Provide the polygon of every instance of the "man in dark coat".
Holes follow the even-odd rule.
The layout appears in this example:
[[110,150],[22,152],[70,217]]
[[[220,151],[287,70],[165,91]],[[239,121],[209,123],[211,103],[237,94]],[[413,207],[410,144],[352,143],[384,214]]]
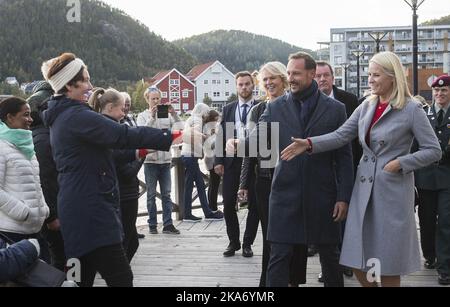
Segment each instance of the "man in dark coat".
[[[318,61],[317,66],[315,79],[318,84],[320,90],[326,95],[344,104],[346,108],[346,113],[348,118],[350,117],[359,105],[358,98],[353,94],[337,88],[334,84],[335,80],[334,71],[329,63],[322,61]],[[354,175],[356,175],[357,168],[362,155],[362,148],[357,138],[352,143],[353,166],[354,170]],[[343,271],[345,275],[350,277],[354,274],[351,269],[344,267]],[[319,282],[323,282],[322,272],[320,273],[318,278]],[[345,221],[342,224],[342,234],[345,230]]]
[[[353,173],[351,149],[349,145],[340,149],[315,156],[303,155],[289,162],[279,161],[276,167],[272,184],[272,192],[270,197],[268,239],[271,243],[271,255],[268,269],[267,287],[288,287],[289,275],[289,265],[294,251],[303,258],[300,261],[306,266],[306,251],[308,243],[317,245],[323,267],[325,286],[343,286],[343,279],[339,263],[338,245],[341,241],[341,233],[340,222],[345,219],[351,195],[353,183]],[[268,105],[259,122],[279,123],[278,136],[280,152],[292,142],[292,136],[305,138],[331,132],[340,127],[346,120],[345,106],[328,97],[319,91],[318,86],[314,79],[316,63],[310,55],[301,52],[290,56],[288,67],[288,76],[292,92]],[[255,129],[250,136],[250,144],[256,144],[257,131]],[[272,134],[275,127],[271,126]]]
[[[334,75],[334,71],[329,63],[321,61],[318,61],[316,75],[315,79],[318,84],[319,88],[323,93],[332,98],[344,104],[346,109],[346,113],[348,118],[350,117],[359,105],[358,98],[353,94],[337,88],[334,84],[335,79]],[[357,139],[352,142],[353,164],[355,173],[356,175],[356,170],[362,155],[362,148]]]
[[[39,163],[40,175],[40,180],[44,196],[47,204],[50,210],[50,214],[43,226],[41,232],[48,245],[52,265],[62,271],[64,271],[66,264],[66,259],[64,249],[64,244],[60,228],[60,224],[57,212],[57,197],[59,189],[57,179],[58,175],[52,153],[50,142],[50,131],[44,124],[41,118],[42,112],[46,110],[48,106],[48,101],[54,92],[49,83],[45,81],[40,81],[35,86],[33,90],[33,95],[27,99],[30,106],[33,122],[31,126],[36,155]],[[42,246],[44,252],[46,246]]]
[[434,129],[440,143],[442,151],[442,157],[441,161],[415,172],[416,185],[419,193],[419,211],[418,209],[421,236],[420,237],[423,254],[426,260],[424,266],[428,269],[432,269],[436,268],[439,274],[438,282],[443,285],[450,285],[450,76],[444,75],[435,80],[432,85],[435,102],[432,106],[425,107],[429,121]]

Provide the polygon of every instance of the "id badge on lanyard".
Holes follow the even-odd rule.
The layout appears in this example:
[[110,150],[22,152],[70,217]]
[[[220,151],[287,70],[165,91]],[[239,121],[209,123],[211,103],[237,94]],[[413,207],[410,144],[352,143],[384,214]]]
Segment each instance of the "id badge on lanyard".
[[248,130],[245,124],[241,123],[240,122],[239,128],[237,130],[237,135],[238,139],[243,139],[247,138],[248,134]]

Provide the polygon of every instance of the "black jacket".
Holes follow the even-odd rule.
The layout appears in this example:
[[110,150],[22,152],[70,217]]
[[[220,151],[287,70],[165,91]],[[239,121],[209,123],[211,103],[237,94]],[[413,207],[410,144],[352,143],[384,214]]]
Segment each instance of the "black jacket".
[[50,210],[50,215],[46,221],[46,225],[58,218],[57,211],[57,199],[59,188],[57,178],[58,174],[52,154],[52,149],[50,143],[50,130],[43,125],[32,127],[32,132],[36,155],[39,164],[41,185],[46,202]]
[[[272,179],[274,170],[273,168],[261,168],[261,161],[269,159],[271,158],[264,158],[259,155],[258,154],[258,158],[244,158],[242,164],[240,182],[240,189],[244,189],[248,190],[251,184],[252,176],[254,174],[259,177],[269,178]],[[263,115],[267,105],[266,101],[260,103],[252,109],[252,112],[250,117],[250,121],[257,124],[259,120],[259,118]],[[270,132],[267,134],[270,135]],[[267,139],[270,141],[270,138]]]
[[[333,88],[334,98],[344,104],[346,109],[347,117],[350,118],[354,111],[358,108],[359,104],[358,98],[354,94],[338,89],[335,85]],[[355,174],[361,158],[363,153],[361,145],[356,138],[352,143],[352,148],[353,162],[354,170]]]

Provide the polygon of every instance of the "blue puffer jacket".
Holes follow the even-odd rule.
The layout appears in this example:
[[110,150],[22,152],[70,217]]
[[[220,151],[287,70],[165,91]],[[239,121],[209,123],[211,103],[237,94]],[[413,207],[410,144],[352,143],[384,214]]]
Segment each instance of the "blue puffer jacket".
[[33,244],[28,241],[29,240],[24,240],[12,245],[8,248],[6,248],[6,244],[0,237],[0,283],[8,282],[24,274],[38,258],[38,254],[36,249]]
[[65,247],[66,256],[70,258],[81,257],[98,248],[121,243],[123,235],[120,214],[119,194],[117,177],[111,149],[130,149],[145,148],[163,151],[169,151],[172,141],[170,132],[146,127],[132,128],[116,123],[93,111],[87,104],[69,99],[64,96],[57,96],[50,101],[48,110],[44,112],[43,118],[46,125],[50,127],[50,134],[52,150],[58,173],[59,192],[58,197],[58,210]]

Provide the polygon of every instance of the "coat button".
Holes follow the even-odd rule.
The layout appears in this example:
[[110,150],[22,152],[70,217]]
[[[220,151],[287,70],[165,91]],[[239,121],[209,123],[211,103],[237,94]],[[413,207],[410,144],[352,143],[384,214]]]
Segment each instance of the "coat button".
[[362,184],[363,183],[367,180],[366,179],[363,175],[360,180]]
[[442,134],[442,131],[438,131],[439,134]]
[[369,159],[368,156],[364,156],[363,160],[364,162],[368,162]]
[[373,183],[374,179],[373,181],[373,177],[370,177],[369,179],[369,183]]
[[100,175],[105,176],[106,176],[106,172],[104,172]]
[[376,158],[374,157],[372,157],[372,162],[375,163],[376,162]]

